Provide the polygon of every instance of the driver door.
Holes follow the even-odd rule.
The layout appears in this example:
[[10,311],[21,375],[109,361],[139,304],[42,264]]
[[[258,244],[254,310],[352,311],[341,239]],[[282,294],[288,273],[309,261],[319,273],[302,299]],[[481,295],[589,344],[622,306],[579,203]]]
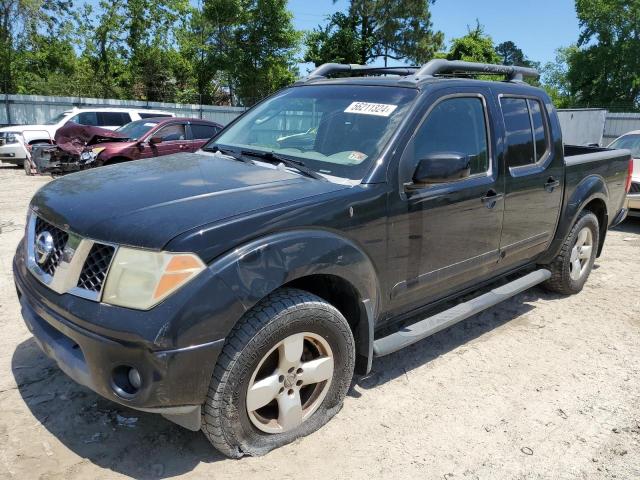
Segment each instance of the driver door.
[[162,142],[155,144],[149,143],[151,154],[151,156],[160,156],[189,151],[189,141],[187,140],[186,127],[186,123],[173,123],[163,127],[156,132],[152,137],[162,137]]
[[[440,94],[425,103],[431,104],[408,144],[400,161],[401,195],[391,204],[389,261],[394,279],[391,289],[392,306],[406,311],[414,309],[460,290],[493,270],[499,260],[499,247],[503,213],[503,183],[499,181],[493,136],[489,124],[490,94],[482,89],[475,89],[463,94]],[[469,157],[470,161],[470,176],[437,184],[415,185],[412,180],[420,159],[436,155],[446,158],[446,154]]]

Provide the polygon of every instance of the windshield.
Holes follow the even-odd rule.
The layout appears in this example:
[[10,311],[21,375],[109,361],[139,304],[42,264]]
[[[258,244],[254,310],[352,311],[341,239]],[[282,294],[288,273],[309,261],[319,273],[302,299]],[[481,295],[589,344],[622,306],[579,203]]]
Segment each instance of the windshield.
[[631,151],[633,158],[640,158],[640,135],[634,135],[626,135],[616,140],[609,145],[608,148],[615,149],[627,149]]
[[254,107],[226,131],[204,148],[209,149],[218,146],[239,150],[245,149],[272,152],[301,160],[309,167],[318,172],[343,178],[362,179],[373,161],[379,155],[417,94],[415,89],[371,86],[337,85],[319,86],[306,86],[288,89]]
[[47,125],[54,125],[58,123],[67,117],[70,113],[71,112],[64,112],[60,114],[59,114],[45,122],[44,124]]
[[158,122],[156,122],[145,120],[139,120],[128,123],[115,131],[124,135],[133,140],[137,140],[158,124]]

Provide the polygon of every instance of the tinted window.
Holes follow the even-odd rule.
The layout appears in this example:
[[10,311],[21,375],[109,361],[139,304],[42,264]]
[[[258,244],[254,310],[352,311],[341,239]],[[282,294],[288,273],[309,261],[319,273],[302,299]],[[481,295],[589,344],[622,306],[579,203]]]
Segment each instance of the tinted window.
[[141,119],[154,118],[161,118],[170,117],[173,115],[168,114],[150,113],[142,112],[138,112],[139,115]]
[[220,129],[216,126],[200,124],[191,124],[191,128],[193,139],[208,139],[212,138],[216,134],[217,134]]
[[70,121],[74,122],[81,125],[97,126],[97,117],[96,112],[81,112],[70,119]]
[[436,105],[418,131],[415,138],[415,162],[433,153],[456,153],[470,156],[471,161],[471,175],[487,172],[489,168],[489,160],[487,142],[487,132],[483,102],[478,98],[453,98],[442,102]]
[[185,140],[186,137],[185,132],[185,124],[173,124],[165,127],[159,130],[154,136],[158,136],[162,137],[163,141],[172,141]]
[[527,100],[520,98],[508,98],[506,97],[501,99],[502,110],[505,124],[506,132],[507,153],[508,165],[512,167],[527,165],[535,163],[535,159],[532,128]]
[[124,112],[98,112],[98,126],[121,126],[131,121],[129,114]]
[[541,161],[547,150],[547,136],[545,127],[545,123],[543,119],[542,108],[539,101],[530,99],[528,102],[531,113],[531,119],[533,124],[535,144],[536,161]]

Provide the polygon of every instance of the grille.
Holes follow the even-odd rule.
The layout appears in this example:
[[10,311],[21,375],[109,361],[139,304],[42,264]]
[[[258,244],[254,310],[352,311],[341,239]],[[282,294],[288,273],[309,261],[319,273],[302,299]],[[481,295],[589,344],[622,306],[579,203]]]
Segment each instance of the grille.
[[35,236],[34,241],[38,238],[39,234],[45,231],[49,232],[53,239],[54,248],[53,250],[47,259],[40,267],[43,271],[52,276],[53,276],[57,268],[62,257],[64,248],[68,240],[68,233],[54,226],[38,217],[36,217],[35,228]]
[[634,194],[640,194],[640,183],[634,182],[632,182],[631,185],[629,193]]
[[81,271],[77,285],[80,288],[95,292],[100,292],[105,279],[107,272],[115,251],[113,246],[95,243],[92,247]]

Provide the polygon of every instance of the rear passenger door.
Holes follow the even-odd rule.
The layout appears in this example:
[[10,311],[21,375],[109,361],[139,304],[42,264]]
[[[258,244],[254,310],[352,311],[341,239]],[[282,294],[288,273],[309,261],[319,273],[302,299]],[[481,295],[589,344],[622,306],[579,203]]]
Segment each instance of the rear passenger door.
[[221,130],[216,125],[193,123],[189,123],[190,131],[190,147],[189,151],[194,152],[199,149]]
[[504,216],[500,248],[504,266],[524,263],[546,249],[554,235],[561,205],[564,180],[564,161],[557,145],[552,145],[550,121],[546,106],[540,98],[514,95],[500,95],[498,100],[502,113],[505,143],[505,189]]

